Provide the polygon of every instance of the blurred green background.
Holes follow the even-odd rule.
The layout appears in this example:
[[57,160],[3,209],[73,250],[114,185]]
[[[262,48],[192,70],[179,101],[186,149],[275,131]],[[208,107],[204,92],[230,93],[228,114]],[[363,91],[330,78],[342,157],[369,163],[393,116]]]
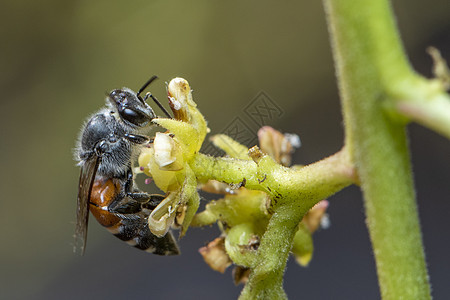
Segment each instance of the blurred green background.
[[[203,262],[196,250],[218,234],[217,228],[191,229],[181,243],[182,255],[178,257],[159,257],[138,251],[118,240],[91,219],[86,256],[80,257],[72,253],[77,187],[79,170],[72,159],[72,152],[79,129],[85,118],[103,105],[106,91],[126,86],[136,90],[154,73],[161,78],[149,88],[165,104],[165,82],[176,76],[187,78],[194,91],[194,98],[207,118],[213,133],[222,132],[237,115],[256,133],[256,128],[242,111],[262,90],[283,110],[282,116],[270,120],[270,124],[281,131],[298,133],[304,145],[295,154],[295,163],[309,163],[336,152],[342,145],[343,131],[333,65],[321,1],[248,1],[244,2],[188,1],[7,1],[2,1],[0,34],[1,134],[1,179],[0,226],[1,230],[0,267],[0,299],[90,299],[99,298],[234,299],[242,288],[233,286],[229,269],[225,275],[212,271]],[[315,254],[309,268],[301,268],[290,259],[284,287],[293,300],[302,295],[305,299],[379,299],[375,268],[365,225],[360,191],[353,186],[331,198],[330,215],[332,227],[315,234]],[[412,153],[421,219],[432,285],[436,300],[449,294],[450,201],[448,183],[450,171],[450,142],[428,130],[413,124],[410,128]],[[448,0],[416,1],[398,0],[394,5],[406,49],[415,68],[430,77],[431,61],[424,50],[429,44],[438,47],[450,62],[450,4]]]

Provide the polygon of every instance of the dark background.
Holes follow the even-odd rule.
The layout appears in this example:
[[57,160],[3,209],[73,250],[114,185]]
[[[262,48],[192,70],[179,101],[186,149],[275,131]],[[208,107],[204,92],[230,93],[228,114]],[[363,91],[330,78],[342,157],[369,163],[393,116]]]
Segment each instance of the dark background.
[[[209,270],[196,250],[218,234],[217,228],[191,229],[181,243],[182,255],[178,257],[160,257],[141,252],[116,239],[92,219],[90,224],[87,252],[83,258],[72,253],[78,175],[79,171],[72,159],[72,148],[83,120],[103,105],[106,91],[124,86],[136,89],[152,75],[157,74],[161,79],[151,86],[152,93],[165,103],[165,82],[176,76],[187,78],[194,90],[194,98],[207,118],[213,133],[222,132],[237,115],[256,129],[242,111],[263,90],[283,111],[282,116],[271,119],[269,123],[281,131],[298,133],[304,145],[296,152],[294,163],[311,163],[339,150],[343,140],[342,119],[323,9],[320,1],[249,1],[242,3],[196,1],[191,4],[183,1],[9,1],[3,1],[0,13],[1,157],[1,181],[0,224],[1,232],[0,265],[0,299],[122,299],[126,298],[203,299],[235,299],[242,288],[233,286],[229,269],[225,275]],[[315,233],[315,255],[309,267],[303,269],[290,259],[285,279],[285,287],[290,299],[379,299],[375,266],[365,225],[361,195],[358,188],[352,186],[332,197],[329,211],[332,227]],[[449,199],[450,141],[418,125],[411,125],[409,129],[418,202],[430,275],[435,299],[446,299],[450,293],[449,276],[450,266],[450,203]],[[450,5],[448,0],[418,1],[398,0],[394,5],[406,50],[415,68],[430,77],[431,60],[425,52],[426,46],[435,45],[450,61]]]

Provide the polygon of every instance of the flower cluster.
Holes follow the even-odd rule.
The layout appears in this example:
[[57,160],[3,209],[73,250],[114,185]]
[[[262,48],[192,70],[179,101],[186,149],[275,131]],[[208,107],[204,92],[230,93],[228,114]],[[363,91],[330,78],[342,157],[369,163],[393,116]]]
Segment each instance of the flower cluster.
[[[150,230],[157,236],[164,236],[171,227],[181,227],[180,237],[184,235],[189,226],[203,226],[217,223],[222,231],[222,235],[199,250],[205,261],[215,270],[222,272],[233,263],[235,264],[234,277],[235,283],[246,282],[262,237],[265,232],[273,211],[270,196],[264,192],[247,189],[244,182],[240,184],[230,184],[201,178],[200,174],[195,174],[190,165],[195,159],[209,130],[205,120],[192,98],[192,93],[187,81],[181,78],[175,78],[168,85],[169,104],[174,114],[174,119],[157,118],[152,121],[168,131],[156,133],[153,144],[143,150],[139,158],[139,164],[144,173],[153,178],[156,185],[166,193],[166,197],[150,214],[148,222]],[[299,264],[306,266],[312,257],[313,245],[311,236],[323,220],[328,203],[326,200],[320,202],[307,213],[299,225],[293,241],[292,252]],[[294,134],[283,134],[270,127],[266,126],[259,130],[258,137],[261,151],[272,157],[274,161],[286,167],[290,165],[292,152],[300,146],[300,139]],[[249,149],[226,135],[220,134],[210,138],[214,145],[224,151],[228,157],[243,160],[252,160]],[[199,205],[198,188],[206,192],[225,195],[221,199],[210,202],[203,211],[196,215]],[[300,168],[303,166],[294,166],[290,168]]]

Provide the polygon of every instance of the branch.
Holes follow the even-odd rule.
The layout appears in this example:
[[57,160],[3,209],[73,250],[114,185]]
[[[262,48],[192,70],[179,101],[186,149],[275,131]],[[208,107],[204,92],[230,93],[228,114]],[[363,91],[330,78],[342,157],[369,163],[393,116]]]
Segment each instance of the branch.
[[357,183],[357,176],[353,167],[350,162],[348,153],[345,147],[341,151],[316,163],[297,169],[292,169],[279,165],[270,157],[265,155],[256,162],[251,160],[241,160],[232,158],[220,157],[214,157],[198,153],[190,164],[191,167],[200,181],[210,179],[221,181],[230,184],[240,184],[249,189],[260,190],[265,192],[276,199],[293,198],[297,199],[302,198],[304,194],[312,195],[319,200],[323,199],[335,193],[345,187],[353,183]]
[[441,93],[428,98],[423,98],[419,100],[400,100],[396,102],[396,108],[399,113],[424,126],[441,134],[450,139],[450,98],[446,93]]
[[253,152],[253,161],[213,157],[201,154],[197,154],[190,166],[200,180],[204,178],[213,179],[228,183],[245,185],[246,188],[264,191],[270,195],[272,202],[272,214],[266,231],[261,240],[248,282],[242,291],[241,299],[282,299],[286,298],[282,285],[284,271],[294,236],[298,229],[298,225],[307,211],[318,202],[357,181],[354,169],[349,160],[348,153],[345,148],[339,152],[320,161],[297,170],[286,168],[276,163],[267,155],[258,156]]
[[351,0],[324,0],[332,42],[342,102],[346,133],[346,143],[359,175],[364,196],[368,227],[375,256],[382,299],[430,299],[430,292],[416,205],[404,123],[389,117],[385,112],[385,104],[401,98],[405,91],[414,90],[414,84],[421,80],[410,68],[399,39],[388,0],[355,1]]

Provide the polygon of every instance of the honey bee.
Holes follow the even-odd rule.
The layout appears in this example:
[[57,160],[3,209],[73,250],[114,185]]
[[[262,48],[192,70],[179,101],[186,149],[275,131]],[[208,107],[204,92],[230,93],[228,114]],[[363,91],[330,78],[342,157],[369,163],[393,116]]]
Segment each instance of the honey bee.
[[150,83],[158,77],[152,76],[137,93],[127,88],[116,89],[107,94],[106,106],[89,118],[82,128],[75,152],[75,158],[81,168],[77,204],[77,216],[75,236],[75,247],[84,253],[86,244],[89,212],[105,227],[118,238],[139,249],[159,255],[174,255],[179,254],[178,246],[171,232],[162,237],[158,237],[150,232],[147,219],[151,212],[165,197],[158,195],[151,195],[138,189],[134,182],[133,164],[143,147],[150,144],[152,140],[146,135],[153,124],[151,122],[156,116],[152,108],[145,102],[150,96],[169,118],[170,115],[154,96],[148,92],[143,99],[140,95]]

